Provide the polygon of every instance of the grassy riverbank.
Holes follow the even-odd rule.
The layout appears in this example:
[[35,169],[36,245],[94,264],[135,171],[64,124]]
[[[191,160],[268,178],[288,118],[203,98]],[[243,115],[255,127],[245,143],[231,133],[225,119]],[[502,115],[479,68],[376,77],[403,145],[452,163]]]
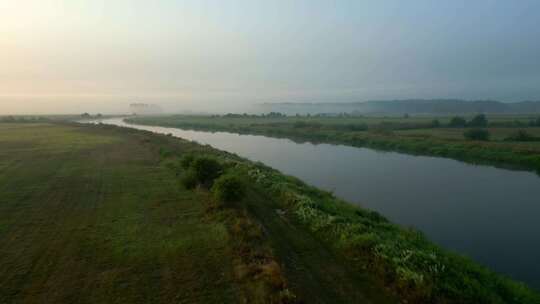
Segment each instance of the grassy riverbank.
[[[473,163],[490,164],[502,167],[540,171],[540,140],[520,140],[512,137],[520,130],[525,130],[533,139],[540,138],[540,127],[536,127],[536,118],[525,116],[500,116],[488,117],[489,123],[488,127],[491,137],[489,141],[474,141],[465,139],[463,135],[468,128],[460,127],[448,127],[451,117],[428,117],[424,116],[407,118],[401,117],[269,117],[250,117],[176,116],[131,118],[126,121],[141,124],[211,131],[224,131],[245,134],[256,134],[277,137],[289,138],[294,140],[342,144],[361,147],[369,147],[383,150],[396,151],[414,154],[446,157]],[[434,127],[434,120],[439,122]]]
[[[239,303],[293,303],[297,301],[308,303],[394,303],[407,301],[417,303],[539,303],[540,296],[525,286],[498,275],[465,258],[447,252],[431,243],[417,232],[396,226],[374,212],[354,207],[302,182],[259,164],[255,164],[230,154],[168,136],[109,126],[88,126],[42,123],[0,123],[0,226],[0,302],[111,303]],[[234,172],[247,186],[245,198],[233,203],[221,204],[204,187],[188,190],[179,183],[185,171],[178,164],[185,155],[206,156],[218,160],[227,171]]]
[[[382,284],[387,292],[396,296],[404,302],[415,303],[535,303],[540,300],[540,296],[523,285],[499,275],[475,263],[469,259],[447,251],[433,244],[417,231],[403,228],[389,222],[378,213],[353,206],[336,198],[331,194],[309,186],[294,178],[286,176],[261,164],[256,164],[226,153],[210,153],[197,149],[189,155],[205,155],[218,159],[228,171],[244,179],[244,184],[248,186],[249,197],[238,204],[264,226],[275,249],[284,264],[285,273],[291,278],[305,275],[302,270],[317,265],[310,276],[317,275],[318,281],[337,286],[342,290],[348,290],[349,281],[359,277]],[[173,169],[183,175],[183,170],[180,166],[182,155],[171,150],[167,159]],[[327,259],[333,256],[347,264],[347,275],[327,265]],[[298,245],[309,247],[309,264],[300,262],[302,254],[294,253]],[[309,245],[309,240],[314,238],[323,243],[322,247],[314,248]],[[315,291],[311,288],[298,294],[308,296]],[[348,297],[345,302],[359,302]],[[296,235],[302,230],[302,238]]]

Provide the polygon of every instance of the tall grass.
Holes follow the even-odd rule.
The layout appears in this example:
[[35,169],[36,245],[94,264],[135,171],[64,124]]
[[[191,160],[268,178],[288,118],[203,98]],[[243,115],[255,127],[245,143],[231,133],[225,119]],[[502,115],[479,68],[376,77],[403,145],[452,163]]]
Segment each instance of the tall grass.
[[540,296],[529,289],[525,285],[495,273],[465,257],[447,251],[432,243],[416,230],[403,228],[390,222],[377,213],[350,205],[325,192],[306,185],[297,179],[285,176],[274,170],[261,165],[243,163],[239,164],[257,187],[279,201],[290,216],[332,246],[337,252],[346,256],[354,267],[361,271],[367,269],[378,276],[386,285],[403,298],[416,303],[540,303]]

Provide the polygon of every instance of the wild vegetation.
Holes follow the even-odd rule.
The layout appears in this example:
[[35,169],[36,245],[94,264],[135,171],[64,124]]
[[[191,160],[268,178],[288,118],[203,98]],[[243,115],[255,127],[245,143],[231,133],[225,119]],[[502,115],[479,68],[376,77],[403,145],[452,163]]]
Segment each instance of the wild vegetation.
[[[445,117],[416,116],[402,117],[356,117],[348,115],[342,115],[338,117],[306,116],[258,116],[248,115],[230,116],[185,116],[137,117],[126,120],[133,123],[209,131],[225,131],[246,134],[257,134],[276,137],[284,137],[299,141],[334,143],[416,154],[446,157],[474,163],[490,164],[503,167],[540,171],[540,142],[532,139],[540,137],[539,117],[531,116],[507,115],[487,116],[481,115]],[[525,131],[530,136],[526,138],[513,136],[520,130]],[[479,129],[482,131],[468,131],[473,129]]]
[[[420,232],[410,229],[404,229],[389,222],[382,216],[375,212],[355,207],[337,199],[331,194],[308,186],[294,178],[285,176],[276,171],[261,164],[256,164],[222,153],[219,158],[223,168],[228,168],[226,173],[215,181],[214,188],[219,185],[219,189],[241,194],[231,199],[217,199],[221,202],[243,201],[245,184],[242,179],[251,181],[249,191],[254,191],[274,202],[277,213],[291,225],[305,228],[332,248],[336,255],[344,257],[352,268],[359,273],[367,271],[399,298],[415,303],[534,303],[540,299],[537,295],[522,284],[496,274],[464,257],[446,251],[427,240]],[[226,180],[231,182],[220,183]]]

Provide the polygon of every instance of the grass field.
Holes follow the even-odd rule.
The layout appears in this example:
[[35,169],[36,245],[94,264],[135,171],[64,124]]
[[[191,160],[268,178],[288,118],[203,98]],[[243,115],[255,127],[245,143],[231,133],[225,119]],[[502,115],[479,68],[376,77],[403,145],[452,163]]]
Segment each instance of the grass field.
[[[118,128],[49,124],[22,124],[4,123],[0,128],[0,303],[279,303],[284,290],[312,303],[346,303],[354,299],[361,299],[367,303],[394,303],[387,295],[364,275],[357,275],[348,270],[345,262],[326,249],[323,244],[304,230],[291,227],[280,219],[270,205],[263,207],[261,203],[268,199],[252,191],[245,203],[258,209],[252,214],[241,209],[208,213],[208,193],[183,189],[173,171],[164,166],[160,150],[209,152],[209,148],[171,138]],[[230,227],[242,219],[255,223],[248,230],[258,229],[259,218],[264,221],[267,238],[247,245],[252,252],[248,262],[239,260],[238,247],[242,242],[238,237],[248,232],[232,232]],[[265,276],[264,268],[273,258],[286,270]],[[284,280],[287,286],[274,287],[267,283],[271,280]],[[255,271],[239,277],[238,273],[244,266]]]
[[[133,123],[209,131],[225,131],[246,134],[257,134],[276,137],[289,138],[300,142],[306,141],[332,143],[425,155],[446,157],[474,163],[490,164],[507,168],[525,169],[540,172],[540,127],[536,126],[536,118],[531,116],[519,116],[501,115],[488,117],[489,124],[487,128],[491,135],[489,141],[473,141],[464,138],[464,133],[468,128],[452,128],[447,126],[451,118],[423,116],[406,118],[402,117],[268,117],[185,116],[172,116],[131,118],[126,121]],[[521,129],[536,140],[528,141],[510,140],[508,139]],[[433,128],[432,123],[435,118],[441,124]]]
[[[252,163],[231,154],[168,136],[110,126],[34,123],[1,123],[0,129],[0,303],[395,303],[538,303],[540,297],[525,286],[498,275],[468,259],[447,252],[431,243],[418,233],[392,224],[376,213],[351,206],[326,193],[262,165]],[[184,172],[176,166],[184,155],[208,156],[216,159],[242,176],[248,186],[245,199],[227,205],[219,204],[203,186],[190,191],[181,185],[180,178]]]
[[231,275],[232,256],[225,227],[221,224],[203,220],[203,209],[196,195],[182,190],[168,171],[158,166],[158,159],[153,152],[142,144],[140,138],[108,131],[69,126],[26,124],[0,124],[0,303],[110,303],[234,302],[236,292]]

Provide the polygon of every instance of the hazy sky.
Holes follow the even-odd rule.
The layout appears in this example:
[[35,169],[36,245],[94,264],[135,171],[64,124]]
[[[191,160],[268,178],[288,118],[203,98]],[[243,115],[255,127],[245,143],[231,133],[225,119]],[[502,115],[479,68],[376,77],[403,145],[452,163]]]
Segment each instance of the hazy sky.
[[247,0],[184,1],[160,0],[123,1],[75,0],[0,0],[0,113],[46,112],[125,111],[131,101],[157,103],[169,110],[189,109],[222,109],[269,101],[361,101],[370,99],[446,97],[450,98],[515,100],[530,99],[540,100],[540,4],[539,0],[463,1],[427,1]]

